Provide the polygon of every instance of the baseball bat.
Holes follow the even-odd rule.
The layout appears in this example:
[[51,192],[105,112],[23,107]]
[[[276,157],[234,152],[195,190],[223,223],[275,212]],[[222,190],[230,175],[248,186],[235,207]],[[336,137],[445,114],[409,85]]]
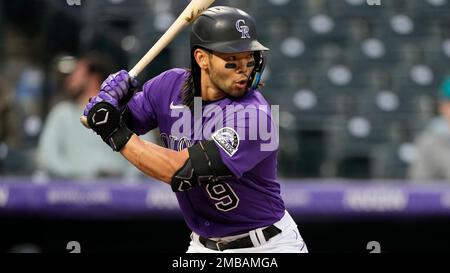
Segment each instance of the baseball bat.
[[[129,72],[131,77],[137,77],[141,71],[169,44],[183,29],[196,20],[198,16],[212,4],[216,0],[192,0],[189,4],[175,21],[169,28],[161,37],[140,60]],[[86,116],[82,115],[80,118],[81,123],[87,128],[89,128]]]

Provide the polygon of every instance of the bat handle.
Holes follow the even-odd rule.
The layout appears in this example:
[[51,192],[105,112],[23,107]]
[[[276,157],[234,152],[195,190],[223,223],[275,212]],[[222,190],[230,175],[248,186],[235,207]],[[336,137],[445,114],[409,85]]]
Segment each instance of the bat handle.
[[135,78],[137,78],[138,74],[138,71],[137,73],[136,68],[135,70],[134,68],[130,70],[129,73],[130,77]]
[[83,115],[80,117],[80,121],[82,125],[88,129],[90,129],[90,127],[88,123],[87,118],[87,117]]

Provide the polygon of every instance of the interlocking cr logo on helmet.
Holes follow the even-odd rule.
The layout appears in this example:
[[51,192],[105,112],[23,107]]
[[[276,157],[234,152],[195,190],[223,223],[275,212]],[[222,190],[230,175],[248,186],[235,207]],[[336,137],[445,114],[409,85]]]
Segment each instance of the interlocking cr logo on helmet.
[[241,39],[251,38],[250,33],[249,35],[250,28],[246,25],[245,24],[245,20],[241,19],[236,21],[236,27],[237,31],[241,32],[242,34]]

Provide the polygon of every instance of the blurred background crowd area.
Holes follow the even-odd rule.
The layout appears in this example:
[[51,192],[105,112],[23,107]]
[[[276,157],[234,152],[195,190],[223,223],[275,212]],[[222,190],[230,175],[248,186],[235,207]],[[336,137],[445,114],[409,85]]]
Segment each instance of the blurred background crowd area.
[[[279,174],[285,178],[329,178],[333,177],[401,179],[408,178],[408,167],[418,156],[414,140],[436,114],[439,87],[449,73],[450,55],[450,0],[381,0],[381,5],[368,5],[366,0],[270,0],[223,1],[219,0],[213,5],[231,5],[247,11],[256,19],[261,42],[272,50],[266,54],[267,66],[264,75],[266,86],[262,91],[271,104],[280,106],[280,135]],[[112,56],[121,68],[130,69],[166,30],[189,2],[185,0],[18,0],[12,1],[0,0],[0,176],[32,176],[38,174],[37,147],[48,113],[56,103],[68,97],[64,90],[64,80],[73,71],[78,56],[93,50]],[[142,83],[170,67],[189,67],[189,33],[186,29],[138,78]]]

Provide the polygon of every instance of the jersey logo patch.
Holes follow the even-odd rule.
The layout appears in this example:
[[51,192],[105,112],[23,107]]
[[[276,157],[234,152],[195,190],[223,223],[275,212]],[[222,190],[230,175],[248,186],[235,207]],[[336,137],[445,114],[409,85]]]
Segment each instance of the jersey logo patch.
[[231,157],[237,152],[239,145],[239,136],[235,130],[229,127],[225,127],[213,133],[212,137],[215,143],[216,143]]

